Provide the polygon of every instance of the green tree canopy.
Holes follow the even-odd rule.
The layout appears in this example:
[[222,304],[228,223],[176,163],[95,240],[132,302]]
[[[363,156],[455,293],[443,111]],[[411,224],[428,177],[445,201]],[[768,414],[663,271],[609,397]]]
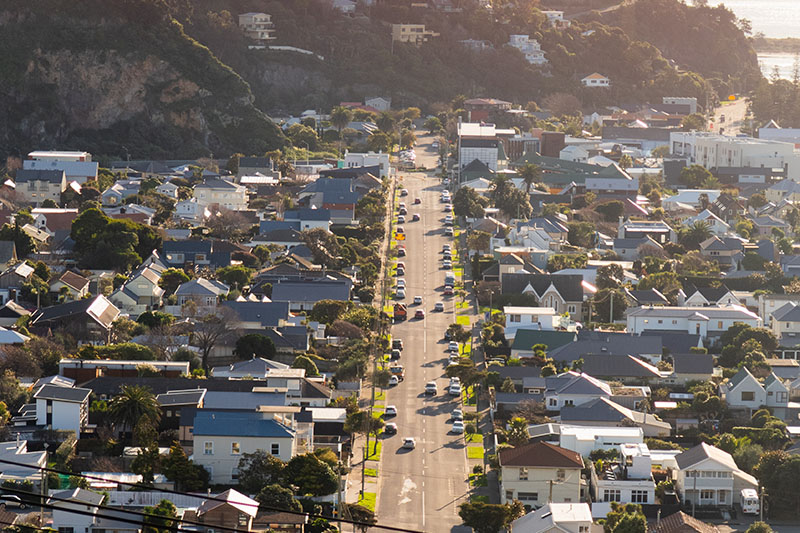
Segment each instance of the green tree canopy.
[[316,364],[309,357],[304,355],[297,356],[292,364],[292,368],[301,368],[306,370],[306,376],[311,377],[319,376],[319,371]]
[[265,486],[260,490],[255,498],[259,503],[263,511],[283,510],[298,512],[302,512],[303,508],[299,501],[295,498],[292,490],[276,483]]
[[275,345],[271,338],[264,335],[252,333],[244,335],[238,338],[233,353],[238,359],[245,360],[258,357],[268,359],[274,358],[276,351]]
[[75,243],[75,251],[78,256],[80,266],[124,270],[141,263],[142,259],[161,247],[162,239],[153,228],[127,219],[112,219],[96,208],[84,210],[72,223],[71,236]]
[[284,472],[284,480],[288,483],[298,487],[297,493],[301,495],[322,496],[334,493],[338,489],[339,479],[337,475],[328,464],[322,461],[312,453],[294,456],[286,465]]
[[148,387],[133,385],[123,385],[119,394],[110,400],[108,413],[109,419],[118,430],[134,429],[143,419],[147,421],[155,428],[161,419],[161,410],[155,396]]
[[497,533],[506,528],[515,520],[523,515],[525,511],[524,507],[518,500],[512,503],[504,504],[491,504],[480,502],[469,502],[461,504],[458,512],[463,524],[472,528],[475,533]]
[[239,469],[239,484],[243,490],[249,493],[258,493],[266,486],[277,483],[281,480],[286,464],[278,458],[269,454],[262,450],[258,450],[252,453],[244,453],[240,459],[238,467]]
[[181,284],[190,281],[190,277],[183,269],[169,268],[162,273],[158,283],[160,288],[164,289],[166,295],[173,294]]
[[216,278],[232,288],[236,288],[240,290],[244,287],[250,284],[252,274],[252,270],[242,265],[231,265],[218,269],[216,272]]

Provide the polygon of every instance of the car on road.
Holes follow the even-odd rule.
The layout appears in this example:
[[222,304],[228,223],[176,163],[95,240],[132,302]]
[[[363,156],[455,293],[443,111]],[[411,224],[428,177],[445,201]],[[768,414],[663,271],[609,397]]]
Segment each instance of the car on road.
[[415,296],[413,300],[413,304],[416,305],[422,305],[423,301],[423,300],[422,296]]
[[454,232],[452,227],[446,227],[444,232],[445,236],[450,236],[450,237],[454,236]]
[[390,417],[397,416],[397,410],[396,406],[392,405],[388,405],[385,409],[384,414],[385,417]]
[[399,277],[405,275],[405,271],[404,268],[402,268],[398,267],[396,270],[395,275]]
[[460,409],[456,409],[452,411],[451,419],[454,421],[459,421],[463,420],[463,411]]
[[464,422],[462,421],[455,421],[451,427],[451,432],[455,434],[463,434],[464,432]]
[[406,283],[404,279],[399,279],[399,277],[396,281],[396,288],[399,289],[405,289],[406,287]]
[[405,223],[406,221],[405,216],[403,215],[399,215],[397,218],[397,222],[400,223]]
[[413,202],[415,205],[420,204],[421,204],[421,199],[420,197],[416,197]]
[[399,257],[403,257],[406,256],[406,248],[403,246],[399,246],[397,250],[398,255]]
[[460,385],[461,381],[459,377],[456,376],[451,378],[450,379],[449,385],[451,386],[455,384],[456,384]]
[[453,351],[457,351],[459,350],[459,346],[458,342],[454,341],[450,341],[448,346],[448,350]]
[[428,395],[436,395],[437,393],[437,385],[435,381],[431,381],[426,384],[425,389],[425,394]]
[[452,384],[448,387],[448,391],[449,395],[454,396],[460,396],[462,392],[461,385],[460,383],[454,383],[456,384]]
[[389,387],[399,385],[400,380],[398,376],[394,375],[391,375],[389,379]]
[[401,356],[401,351],[397,349],[393,349],[391,352],[390,358],[393,360],[399,359]]
[[423,319],[425,318],[425,314],[424,310],[420,309],[418,309],[415,313],[415,319]]
[[445,218],[444,222],[445,226],[452,226],[454,222],[452,215],[447,215]]
[[398,215],[405,215],[408,213],[406,208],[404,207],[402,207],[398,209]]
[[442,268],[444,269],[448,269],[448,270],[452,268],[452,261],[448,259],[445,259],[442,264]]
[[443,312],[444,310],[444,303],[442,302],[436,302],[434,306],[434,311],[437,312]]
[[452,212],[453,210],[453,205],[450,203],[449,203],[445,205],[445,207],[444,211],[447,212]]
[[392,341],[392,349],[404,350],[403,349],[404,347],[403,340],[398,338],[394,338]]
[[397,235],[398,234],[405,234],[404,228],[401,226],[397,226],[395,231]]
[[407,196],[409,193],[408,189],[404,188],[400,191],[401,196]]
[[420,221],[420,215],[416,213],[415,212],[412,216],[411,220],[414,221]]
[[451,251],[451,246],[449,243],[443,245],[442,253],[450,253]]
[[384,433],[388,435],[393,435],[397,433],[398,427],[397,429],[397,424],[392,422],[390,422],[385,424],[384,429]]
[[452,296],[454,293],[453,287],[448,285],[449,286],[445,286],[443,293],[447,296]]
[[25,509],[27,505],[19,496],[10,494],[0,494],[0,505],[8,507],[15,507],[21,509]]
[[407,449],[414,449],[416,445],[416,440],[412,437],[407,437],[403,439],[403,441],[402,448]]

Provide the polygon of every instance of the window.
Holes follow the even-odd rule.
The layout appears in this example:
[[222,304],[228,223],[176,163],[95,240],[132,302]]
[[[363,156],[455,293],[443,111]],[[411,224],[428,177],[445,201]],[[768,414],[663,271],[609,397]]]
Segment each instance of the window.
[[549,401],[549,405],[552,406],[557,406],[557,399],[553,398],[550,398]]
[[505,494],[506,500],[513,500],[514,498],[514,491],[512,490],[506,490],[506,492]]
[[700,499],[703,500],[713,500],[714,498],[714,491],[708,490],[701,490],[700,493]]
[[574,305],[569,305],[568,308],[568,312],[571,313],[575,313],[576,311],[576,306]]
[[565,472],[563,469],[559,469],[558,471],[557,469],[557,480],[560,481],[564,481],[565,477]]
[[523,502],[538,502],[538,493],[532,492],[519,492],[517,499]]
[[677,320],[673,319],[672,322],[673,325],[676,325],[677,324]]
[[574,400],[565,400],[564,403],[564,407],[570,406],[574,406]]
[[648,492],[645,490],[631,490],[631,502],[636,503],[648,503]]
[[744,401],[753,401],[754,399],[754,392],[752,391],[743,391],[741,394],[741,400]]
[[521,320],[521,316],[519,315],[514,314],[510,315],[510,321],[513,322],[520,322]]
[[195,261],[205,261],[206,259],[206,258],[205,254],[195,254]]
[[723,329],[723,321],[718,321],[717,328],[718,329]]
[[519,468],[519,480],[528,480],[528,469],[526,468]]
[[58,530],[59,533],[74,533],[74,528],[70,527],[59,527]]
[[274,456],[278,456],[280,453],[280,444],[278,443],[272,443],[271,446],[271,454]]
[[231,472],[231,477],[232,481],[237,481],[239,478],[239,471],[238,467],[234,467]]
[[239,513],[238,518],[238,525],[241,526],[247,526],[248,524],[248,517],[249,516],[244,513]]
[[208,442],[208,441],[204,443],[204,455],[213,455],[213,442]]
[[231,445],[231,454],[237,455],[240,454],[240,446],[238,442],[232,442]]
[[605,502],[620,502],[621,497],[620,490],[616,489],[604,489],[603,500]]
[[589,529],[590,529],[589,526],[579,526],[579,533],[588,533]]

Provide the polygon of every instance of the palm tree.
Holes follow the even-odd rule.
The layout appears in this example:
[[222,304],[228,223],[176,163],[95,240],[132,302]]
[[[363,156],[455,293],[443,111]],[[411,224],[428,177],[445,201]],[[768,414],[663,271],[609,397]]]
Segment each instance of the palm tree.
[[521,177],[526,186],[526,194],[530,195],[530,190],[533,185],[541,180],[542,174],[542,168],[535,164],[527,163],[518,171],[518,175]]
[[344,106],[337,106],[332,111],[330,117],[331,123],[337,128],[339,135],[339,150],[341,154],[342,137],[341,139],[342,131],[349,123],[352,119],[352,111]]
[[701,243],[709,238],[713,235],[710,224],[705,221],[697,221],[693,223],[686,229],[682,239],[682,244],[688,249],[693,249],[698,248]]
[[160,406],[152,392],[147,387],[131,385],[126,385],[121,388],[121,393],[113,398],[109,404],[109,419],[117,430],[133,429],[142,421],[147,421],[154,427],[158,426],[161,416]]
[[391,133],[395,127],[396,121],[395,117],[388,111],[385,111],[380,114],[376,121],[376,124],[382,132],[387,133]]

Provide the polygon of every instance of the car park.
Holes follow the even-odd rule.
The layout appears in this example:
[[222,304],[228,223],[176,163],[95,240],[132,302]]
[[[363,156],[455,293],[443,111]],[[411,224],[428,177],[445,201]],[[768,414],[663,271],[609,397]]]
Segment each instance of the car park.
[[457,421],[463,420],[463,411],[460,409],[454,409],[452,413],[451,418],[452,420]]
[[415,319],[423,319],[425,318],[425,314],[424,310],[420,309],[418,309],[415,313]]
[[398,427],[397,429],[397,424],[393,422],[390,422],[385,424],[384,429],[384,434],[391,435],[393,435],[397,433]]
[[442,302],[436,302],[434,306],[434,311],[439,312],[443,312],[444,310],[444,303]]
[[437,385],[435,381],[431,381],[426,384],[425,389],[425,394],[428,395],[436,395],[437,393]]
[[392,405],[387,405],[384,412],[384,416],[389,417],[393,417],[398,415],[396,406]]
[[414,305],[422,305],[423,301],[423,300],[422,296],[415,296],[413,300]]
[[389,379],[389,386],[395,386],[399,384],[400,380],[398,376],[392,375]]
[[407,449],[414,449],[416,445],[416,440],[412,437],[405,437],[403,441],[402,448]]
[[414,221],[419,221],[420,219],[420,215],[416,213],[415,212],[412,216],[411,220]]
[[455,421],[451,427],[451,432],[457,434],[463,434],[464,432],[464,422],[462,421]]

